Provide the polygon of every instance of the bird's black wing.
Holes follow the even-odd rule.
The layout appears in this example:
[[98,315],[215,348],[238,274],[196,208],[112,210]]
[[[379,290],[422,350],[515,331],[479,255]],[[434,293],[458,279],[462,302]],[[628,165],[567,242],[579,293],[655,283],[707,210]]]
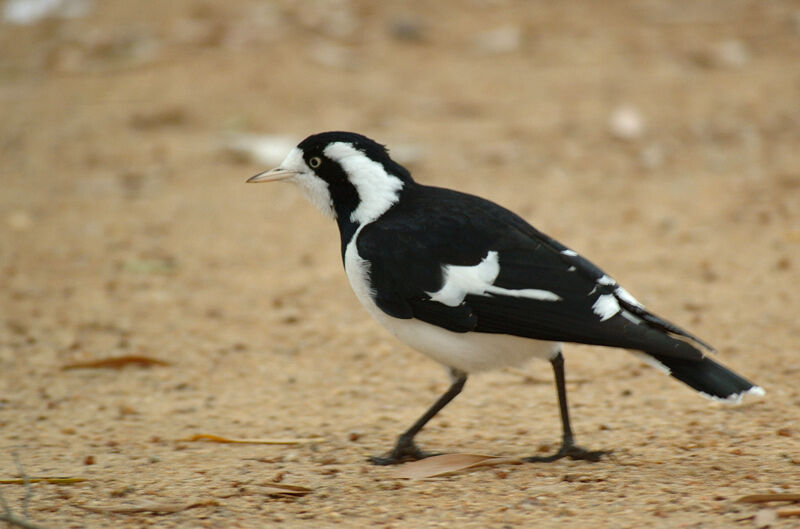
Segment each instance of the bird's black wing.
[[[704,356],[697,346],[711,348],[680,328],[652,314],[599,268],[555,240],[538,231],[512,212],[481,198],[442,189],[426,187],[424,192],[408,197],[376,222],[362,228],[357,241],[358,254],[369,263],[369,274],[377,305],[389,315],[400,318],[415,318],[457,332],[478,332],[507,334],[545,340],[572,342],[630,348],[663,355],[695,359]],[[494,251],[500,268],[488,291],[466,292],[461,302],[452,306],[433,299],[446,283],[445,266],[474,267],[488,257]]]
[[[452,201],[448,201],[449,207],[438,207],[434,197],[426,193],[405,197],[401,205],[389,210],[379,221],[365,226],[358,235],[357,248],[359,255],[369,263],[369,275],[376,305],[389,315],[402,319],[416,318],[455,332],[474,331],[479,321],[469,305],[450,306],[431,300],[429,293],[437,291],[443,286],[443,265],[472,266],[481,262],[492,239],[490,235],[476,225],[476,215],[465,214],[463,209],[453,207]],[[444,190],[425,188],[434,191],[434,195],[444,192],[445,197],[453,198]]]

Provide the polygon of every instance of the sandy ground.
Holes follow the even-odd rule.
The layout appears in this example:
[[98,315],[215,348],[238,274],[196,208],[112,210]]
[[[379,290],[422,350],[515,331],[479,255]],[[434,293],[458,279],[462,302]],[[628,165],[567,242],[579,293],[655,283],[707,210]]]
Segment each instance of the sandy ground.
[[[15,452],[29,476],[72,476],[83,483],[33,485],[29,518],[48,527],[631,527],[753,527],[758,507],[734,501],[747,493],[800,492],[800,318],[800,4],[786,1],[640,2],[295,2],[99,1],[84,17],[0,25],[0,479],[16,478]],[[357,130],[396,148],[418,179],[494,198],[604,267],[649,307],[716,345],[721,360],[765,387],[768,397],[733,408],[711,403],[621,351],[570,345],[565,351],[574,426],[581,445],[615,450],[604,462],[506,465],[423,481],[397,480],[390,469],[367,465],[366,455],[382,452],[448,385],[441,368],[391,339],[358,305],[342,274],[336,227],[321,217],[289,185],[244,186],[265,164],[224,150],[224,141],[236,134],[280,134],[296,139],[327,129]],[[434,450],[520,457],[555,448],[561,433],[549,365],[537,364],[473,377],[462,395],[419,435],[421,446]],[[316,444],[286,446],[234,445],[180,441],[201,432],[240,438],[325,438]],[[167,366],[63,370],[70,363],[136,354],[167,360]],[[77,506],[119,506],[188,500],[201,504],[172,514],[90,512]],[[275,498],[266,484],[275,481],[312,489],[304,498]],[[21,514],[22,485],[0,485],[11,507]],[[798,518],[781,518],[774,527],[796,527]]]

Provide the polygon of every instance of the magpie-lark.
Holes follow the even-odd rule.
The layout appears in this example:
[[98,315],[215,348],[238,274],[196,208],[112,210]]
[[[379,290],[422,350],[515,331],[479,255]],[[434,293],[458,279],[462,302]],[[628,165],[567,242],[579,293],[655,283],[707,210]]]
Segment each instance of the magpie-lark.
[[338,224],[345,271],[355,295],[367,311],[399,339],[449,368],[453,384],[424,415],[399,437],[393,449],[384,456],[371,458],[375,464],[392,464],[429,456],[415,445],[414,438],[424,425],[461,391],[470,373],[519,364],[533,357],[549,360],[553,367],[563,430],[562,445],[554,455],[528,457],[527,461],[553,461],[563,457],[596,461],[605,452],[582,449],[574,443],[568,412],[561,342],[572,342],[630,349],[646,362],[686,384],[711,399],[737,403],[748,393],[762,395],[764,390],[706,356],[712,347],[674,324],[651,313],[611,277],[572,250],[539,231],[511,211],[479,197],[416,183],[406,169],[391,159],[385,147],[361,135],[348,132],[327,132],[309,136],[290,152],[279,167],[250,178],[248,182],[288,181],[298,185],[310,201]]

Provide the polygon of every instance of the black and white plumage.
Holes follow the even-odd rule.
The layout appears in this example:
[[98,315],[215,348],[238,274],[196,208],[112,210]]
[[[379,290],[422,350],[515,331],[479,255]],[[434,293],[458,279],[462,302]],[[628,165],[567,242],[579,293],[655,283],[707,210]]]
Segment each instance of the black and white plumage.
[[553,456],[528,458],[532,461],[550,461],[563,457],[597,460],[603,452],[590,452],[574,445],[567,408],[561,343],[572,342],[630,349],[647,362],[715,400],[738,403],[745,394],[764,394],[763,390],[705,355],[713,348],[686,331],[646,310],[635,298],[598,267],[501,206],[475,196],[416,183],[406,169],[392,160],[383,146],[363,136],[346,132],[328,132],[309,136],[290,152],[280,167],[252,177],[248,182],[284,180],[298,184],[315,207],[338,222],[345,271],[357,298],[373,317],[403,342],[450,368],[454,383],[432,408],[399,438],[395,448],[385,456],[372,459],[382,465],[425,456],[412,441],[424,424],[461,391],[468,374],[521,363],[533,357],[550,360],[555,372],[563,429],[562,448]]

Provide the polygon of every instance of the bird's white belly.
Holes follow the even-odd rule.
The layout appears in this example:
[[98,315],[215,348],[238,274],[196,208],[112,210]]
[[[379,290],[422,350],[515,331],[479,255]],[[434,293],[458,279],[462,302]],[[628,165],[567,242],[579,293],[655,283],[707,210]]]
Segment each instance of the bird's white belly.
[[368,276],[368,263],[358,255],[355,244],[360,228],[348,244],[345,253],[345,270],[356,297],[372,316],[400,340],[409,346],[427,355],[443,365],[471,373],[509,366],[519,365],[533,357],[549,360],[560,351],[561,344],[556,342],[536,340],[509,335],[472,332],[462,333],[453,332],[417,319],[402,319],[389,316],[374,303]]
[[520,365],[531,358],[536,357],[550,360],[560,349],[560,343],[536,340],[507,335],[472,332],[456,333],[416,319],[397,319],[384,314],[380,316],[370,310],[379,322],[404,343],[425,354],[442,364],[469,373],[484,371],[503,367]]

